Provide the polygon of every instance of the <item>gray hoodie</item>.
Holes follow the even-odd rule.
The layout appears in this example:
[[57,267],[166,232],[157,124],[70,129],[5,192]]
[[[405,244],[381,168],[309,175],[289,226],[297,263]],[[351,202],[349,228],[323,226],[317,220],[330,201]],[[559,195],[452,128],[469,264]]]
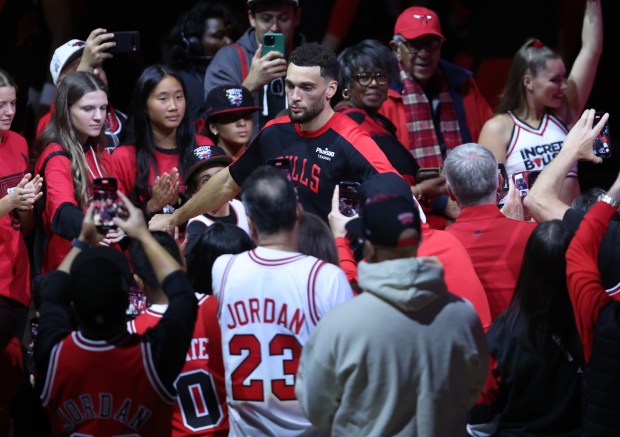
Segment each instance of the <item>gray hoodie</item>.
[[359,284],[365,292],[353,299],[332,309],[320,322],[303,349],[296,385],[296,395],[313,425],[325,427],[332,426],[332,435],[391,436],[395,435],[436,437],[464,435],[467,412],[474,403],[484,384],[488,367],[487,343],[478,316],[470,303],[448,292],[443,277],[443,269],[436,257],[399,259],[375,263],[360,262],[359,267]]

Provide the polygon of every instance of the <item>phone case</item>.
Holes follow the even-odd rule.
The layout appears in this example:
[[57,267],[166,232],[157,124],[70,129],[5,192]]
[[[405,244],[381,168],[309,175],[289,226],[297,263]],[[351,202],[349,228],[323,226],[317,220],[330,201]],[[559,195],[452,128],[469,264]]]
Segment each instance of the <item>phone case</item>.
[[440,167],[429,167],[427,168],[419,168],[416,174],[416,183],[422,182],[424,180],[431,179],[439,176],[441,172],[442,168]]
[[269,32],[264,34],[263,38],[263,42],[262,55],[263,56],[272,51],[276,51],[280,53],[284,56],[285,52],[285,41],[283,33],[273,33]]
[[[611,148],[609,130],[609,119],[593,143],[593,150],[595,155],[602,158],[607,158],[611,156]],[[596,113],[594,120],[593,125],[596,125],[599,121],[603,114],[604,113]]]
[[122,31],[118,32],[114,32],[114,41],[117,45],[111,49],[110,48],[110,53],[132,53],[136,52],[140,50],[140,35],[139,31]]

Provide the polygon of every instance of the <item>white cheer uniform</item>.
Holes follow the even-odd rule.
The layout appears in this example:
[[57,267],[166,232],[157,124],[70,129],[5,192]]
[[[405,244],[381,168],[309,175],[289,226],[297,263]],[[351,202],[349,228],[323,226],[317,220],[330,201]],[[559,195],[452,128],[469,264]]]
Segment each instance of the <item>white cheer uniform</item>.
[[338,267],[311,256],[261,247],[238,255],[222,255],[213,265],[213,291],[219,302],[218,317],[221,329],[231,436],[267,435],[284,436],[316,435],[320,432],[310,424],[295,396],[295,379],[302,348],[321,317],[334,306],[352,298],[353,293],[344,272]]
[[[510,116],[514,124],[512,135],[508,146],[505,165],[507,174],[510,178],[514,173],[526,171],[542,170],[560,151],[568,131],[566,127],[558,118],[551,114],[545,113],[538,128],[534,128],[517,118],[513,112],[509,111]],[[577,169],[575,165],[567,176],[577,176]]]

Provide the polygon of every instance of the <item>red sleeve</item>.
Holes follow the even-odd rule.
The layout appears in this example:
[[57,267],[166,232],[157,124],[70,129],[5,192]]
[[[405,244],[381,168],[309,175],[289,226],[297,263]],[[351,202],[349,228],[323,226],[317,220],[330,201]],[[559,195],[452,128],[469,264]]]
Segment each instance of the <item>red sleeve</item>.
[[482,128],[485,122],[490,119],[493,113],[491,108],[482,94],[477,84],[474,79],[470,79],[467,83],[467,88],[463,96],[463,103],[466,116],[466,124],[471,135],[472,141],[477,142]]
[[401,95],[396,91],[392,89],[388,89],[388,98],[383,103],[379,110],[379,112],[391,121],[397,127],[396,134],[399,142],[409,149],[409,141],[404,108]]
[[[61,155],[57,155],[49,159],[45,167],[43,176],[45,183],[46,196],[45,211],[44,215],[50,224],[59,206],[65,203],[69,203],[78,206],[74,194],[74,185],[71,173],[71,161],[65,156]],[[56,151],[64,150],[61,146],[55,143],[51,143],[46,149],[37,162],[37,172],[39,172],[40,168],[48,155]]]
[[335,239],[338,252],[340,268],[345,272],[346,276],[354,291],[357,290],[358,276],[358,269],[350,243],[345,237],[337,237]]
[[611,298],[606,294],[600,275],[597,263],[599,247],[611,219],[617,212],[615,208],[603,202],[598,202],[586,214],[568,248],[566,256],[567,264],[567,284],[575,315],[577,326],[582,342],[586,361],[589,361],[592,351],[594,331],[600,312],[604,306],[611,302]]
[[360,0],[335,0],[330,16],[330,17],[326,32],[331,34],[342,40],[347,35],[359,4]]
[[51,117],[51,111],[49,111],[49,112],[43,115],[39,120],[37,124],[36,133],[36,137],[38,138],[41,134],[44,129],[50,121]]
[[118,180],[118,190],[127,196],[129,196],[134,187],[136,172],[136,158],[135,147],[131,145],[121,145],[114,150],[110,158],[111,166],[110,173]]

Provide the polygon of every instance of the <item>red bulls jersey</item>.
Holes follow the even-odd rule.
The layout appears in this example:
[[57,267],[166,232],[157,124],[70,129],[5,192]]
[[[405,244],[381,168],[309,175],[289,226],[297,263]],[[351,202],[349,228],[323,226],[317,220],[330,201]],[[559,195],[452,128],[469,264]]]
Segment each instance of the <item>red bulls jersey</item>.
[[[140,336],[124,334],[113,341],[95,341],[87,339],[79,332],[73,332],[54,347],[52,351],[46,380],[40,397],[50,419],[53,436],[77,435],[82,436],[170,436],[172,407],[175,399],[161,384],[153,367],[150,348]],[[86,374],[83,369],[90,369]]]
[[[229,427],[224,378],[224,370],[222,357],[220,328],[217,319],[218,301],[212,296],[197,294],[199,308],[191,345],[186,356],[186,362],[175,384],[178,395],[173,414],[172,427],[172,437],[191,436],[227,436]],[[130,332],[141,334],[158,323],[166,309],[167,305],[153,305],[127,325]]]

